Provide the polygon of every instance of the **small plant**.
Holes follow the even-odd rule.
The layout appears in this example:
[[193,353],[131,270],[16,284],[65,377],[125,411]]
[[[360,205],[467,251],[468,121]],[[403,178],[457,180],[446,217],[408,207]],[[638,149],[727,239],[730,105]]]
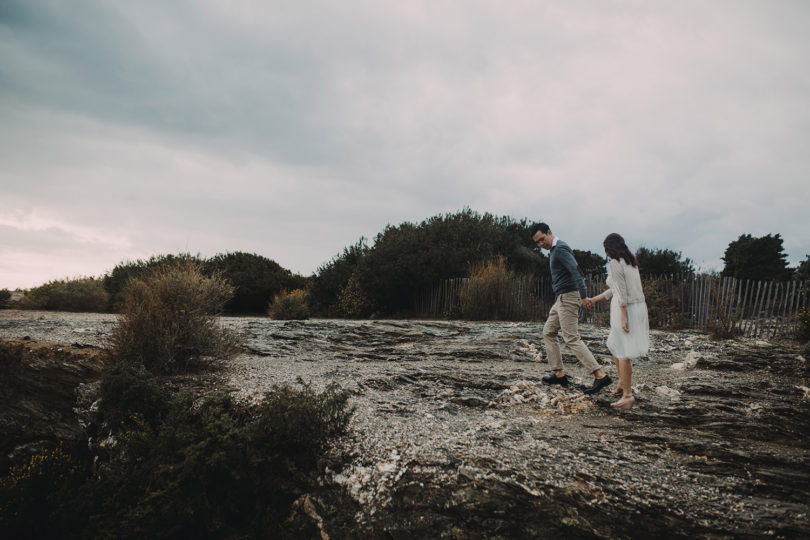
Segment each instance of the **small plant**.
[[112,331],[111,348],[114,358],[142,364],[152,371],[171,373],[187,369],[192,362],[206,356],[228,357],[236,353],[241,337],[220,326],[217,316],[233,293],[233,288],[218,275],[205,276],[198,260],[184,259],[172,264],[158,267],[144,277],[131,279],[123,290],[120,322]]
[[283,290],[278,294],[273,297],[268,309],[268,313],[273,319],[280,320],[304,320],[310,318],[310,312],[307,292],[302,289],[296,289],[291,291]]
[[802,341],[806,341],[810,340],[810,310],[806,307],[800,307],[797,317],[797,329],[796,334],[798,339]]
[[343,317],[352,318],[361,318],[369,316],[372,311],[371,303],[368,298],[364,293],[356,276],[352,275],[345,286],[338,295],[337,308],[338,314]]
[[7,289],[0,289],[0,309],[4,309],[9,307],[9,304],[11,296],[11,292]]

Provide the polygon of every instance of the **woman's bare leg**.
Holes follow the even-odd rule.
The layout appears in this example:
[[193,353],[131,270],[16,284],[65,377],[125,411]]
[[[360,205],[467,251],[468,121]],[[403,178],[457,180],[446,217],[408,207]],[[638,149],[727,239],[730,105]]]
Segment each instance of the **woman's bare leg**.
[[[621,384],[621,379],[619,379],[616,388],[611,392],[611,396],[617,397],[621,397],[623,394],[623,390]],[[613,356],[613,360],[616,367],[617,373],[620,377],[619,364],[619,359],[615,356]]]
[[635,400],[632,393],[632,365],[629,358],[616,359],[617,369],[619,373],[619,387],[622,391],[622,398],[611,405],[613,408],[627,409],[631,408]]

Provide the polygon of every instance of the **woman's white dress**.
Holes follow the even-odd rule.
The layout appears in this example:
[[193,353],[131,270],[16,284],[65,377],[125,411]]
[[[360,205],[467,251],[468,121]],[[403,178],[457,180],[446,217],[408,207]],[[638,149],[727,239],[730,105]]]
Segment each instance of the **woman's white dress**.
[[[610,330],[607,341],[607,347],[615,358],[637,358],[647,355],[649,348],[649,324],[647,306],[644,301],[626,304],[629,333],[624,332],[622,325],[619,295],[614,294],[611,299],[610,310]],[[640,287],[640,278],[637,268],[628,267],[625,273],[625,279],[637,279]],[[612,281],[612,277],[609,273],[607,280],[607,284],[610,288],[615,290],[615,285]]]

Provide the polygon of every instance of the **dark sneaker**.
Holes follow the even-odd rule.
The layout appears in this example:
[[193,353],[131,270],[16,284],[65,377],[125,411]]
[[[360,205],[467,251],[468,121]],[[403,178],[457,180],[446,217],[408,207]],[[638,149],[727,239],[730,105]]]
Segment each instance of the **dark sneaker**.
[[609,375],[605,375],[602,379],[596,379],[591,387],[584,390],[584,394],[593,394],[598,392],[612,383],[612,381]]
[[557,377],[554,373],[546,376],[542,377],[542,382],[549,384],[558,384],[562,386],[567,386],[569,382],[569,379],[567,375],[563,375],[562,377]]

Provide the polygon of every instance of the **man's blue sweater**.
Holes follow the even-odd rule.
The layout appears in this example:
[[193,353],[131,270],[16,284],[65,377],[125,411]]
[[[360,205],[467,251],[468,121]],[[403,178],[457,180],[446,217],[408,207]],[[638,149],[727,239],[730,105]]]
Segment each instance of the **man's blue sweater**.
[[581,298],[587,298],[587,293],[584,280],[577,268],[577,263],[574,257],[573,252],[569,245],[561,240],[557,240],[557,244],[550,249],[549,258],[552,281],[552,288],[555,298],[567,292],[579,291]]

